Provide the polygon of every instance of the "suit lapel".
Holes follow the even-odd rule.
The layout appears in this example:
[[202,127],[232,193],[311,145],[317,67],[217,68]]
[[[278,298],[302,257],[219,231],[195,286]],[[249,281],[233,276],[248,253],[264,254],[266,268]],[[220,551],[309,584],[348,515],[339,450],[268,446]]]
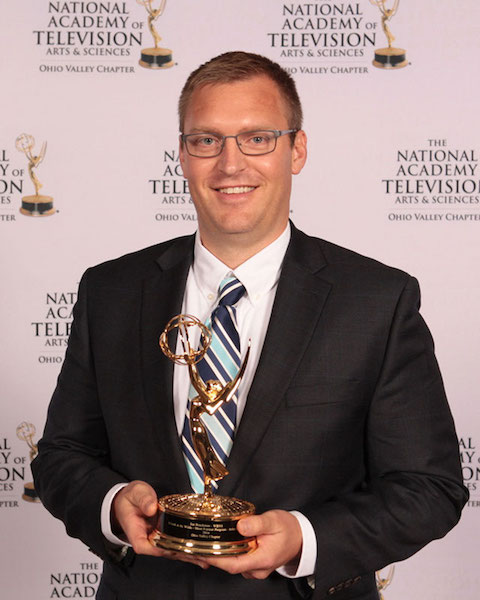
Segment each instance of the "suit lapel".
[[226,495],[232,495],[283,398],[284,393],[302,359],[317,323],[330,290],[330,284],[321,279],[318,272],[325,266],[326,262],[317,240],[313,240],[292,227],[292,238],[285,257],[264,345],[256,372],[248,397],[244,413],[236,435],[228,463],[229,475],[220,483],[219,492]]
[[176,239],[157,260],[155,276],[145,280],[142,293],[141,340],[144,388],[146,400],[150,413],[157,444],[163,453],[164,459],[160,468],[169,474],[172,491],[188,491],[190,487],[175,422],[173,403],[173,363],[163,355],[158,343],[160,335],[168,321],[174,316],[180,313],[188,271],[193,259],[193,237]]

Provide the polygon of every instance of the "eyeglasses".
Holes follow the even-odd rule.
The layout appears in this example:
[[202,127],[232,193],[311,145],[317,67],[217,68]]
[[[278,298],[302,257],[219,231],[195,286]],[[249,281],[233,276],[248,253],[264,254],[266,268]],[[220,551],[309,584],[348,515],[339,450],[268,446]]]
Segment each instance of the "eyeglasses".
[[210,133],[198,133],[186,134],[182,133],[180,137],[183,143],[185,143],[188,154],[195,157],[204,158],[210,158],[220,155],[224,147],[226,138],[234,138],[240,151],[244,154],[250,156],[264,155],[273,152],[276,148],[278,137],[291,133],[295,133],[299,130],[293,129],[286,130],[258,130],[245,132],[234,135],[223,136],[218,134]]

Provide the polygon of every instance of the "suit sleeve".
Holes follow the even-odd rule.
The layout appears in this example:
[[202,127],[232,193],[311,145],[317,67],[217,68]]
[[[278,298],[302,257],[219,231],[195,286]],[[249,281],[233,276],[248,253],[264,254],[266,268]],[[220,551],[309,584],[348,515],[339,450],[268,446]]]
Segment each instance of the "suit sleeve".
[[80,539],[103,559],[114,557],[101,533],[100,522],[101,504],[106,493],[115,484],[126,481],[109,467],[109,444],[97,392],[95,372],[91,349],[88,318],[88,270],[80,283],[78,299],[74,309],[74,319],[65,360],[49,408],[44,434],[38,445],[39,453],[32,465],[36,489],[45,507],[56,517],[63,521],[69,535]]
[[381,370],[370,405],[365,436],[367,477],[362,488],[333,499],[329,502],[301,510],[313,524],[317,539],[317,554],[315,599],[331,597],[369,573],[410,556],[432,540],[444,536],[457,522],[468,494],[462,484],[457,438],[434,353],[432,338],[419,312],[419,289],[415,279],[410,278],[400,295],[393,314]]

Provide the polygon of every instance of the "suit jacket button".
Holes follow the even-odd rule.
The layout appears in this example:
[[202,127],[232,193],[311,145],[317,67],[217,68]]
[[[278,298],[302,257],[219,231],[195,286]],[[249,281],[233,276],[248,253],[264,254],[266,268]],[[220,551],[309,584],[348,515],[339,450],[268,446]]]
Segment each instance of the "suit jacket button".
[[328,593],[329,595],[333,595],[334,594],[336,590],[335,587],[331,587],[330,589],[329,587]]
[[353,583],[353,580],[351,579],[349,579],[344,582],[344,587],[346,588],[350,587]]

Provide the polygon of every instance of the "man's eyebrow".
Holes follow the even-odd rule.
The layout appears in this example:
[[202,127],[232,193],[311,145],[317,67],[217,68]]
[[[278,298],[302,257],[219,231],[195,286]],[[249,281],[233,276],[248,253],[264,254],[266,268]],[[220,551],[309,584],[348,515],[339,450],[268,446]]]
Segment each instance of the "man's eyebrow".
[[196,128],[192,129],[192,132],[195,133],[215,133],[217,132],[213,129],[207,128],[203,128],[199,127],[201,128]]
[[235,135],[243,133],[253,132],[260,131],[274,131],[279,129],[271,126],[258,126],[254,127],[248,126],[249,127],[242,128],[235,134],[225,134],[221,133],[218,129],[214,128],[209,128],[195,127],[188,133],[209,133],[214,134],[219,136],[228,135]]
[[215,134],[220,136],[223,135],[219,131],[214,128],[213,128],[194,127],[189,133],[208,133]]

